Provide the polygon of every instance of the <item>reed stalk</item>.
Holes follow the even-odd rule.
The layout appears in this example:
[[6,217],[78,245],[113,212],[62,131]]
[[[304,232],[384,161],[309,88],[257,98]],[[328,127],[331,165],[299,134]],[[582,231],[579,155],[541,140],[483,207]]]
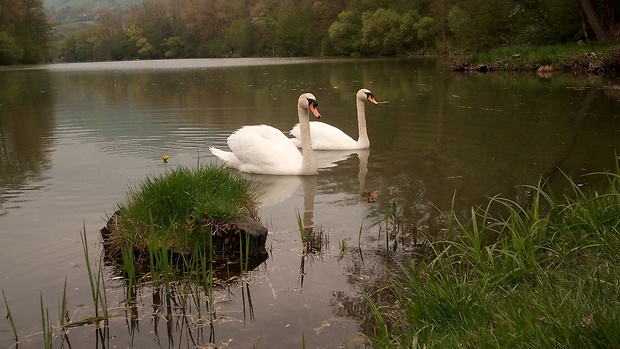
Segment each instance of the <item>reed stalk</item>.
[[82,229],[81,239],[87,270],[91,292],[91,297],[93,301],[94,305],[95,316],[98,317],[99,315],[99,299],[100,295],[99,282],[99,277],[94,275],[91,265],[87,238],[85,226],[85,222],[83,231]]
[[53,349],[53,332],[51,322],[50,323],[49,310],[44,307],[42,291],[40,294],[40,305],[42,324],[43,346],[47,349]]
[[298,230],[299,231],[302,243],[305,245],[307,238],[305,231],[303,222],[299,209],[296,209],[296,218],[297,222]]
[[9,321],[11,328],[14,337],[15,343],[19,343],[19,337],[17,333],[15,322],[11,311],[7,300],[5,294],[4,289],[2,289],[2,292],[5,305],[7,313],[7,317]]

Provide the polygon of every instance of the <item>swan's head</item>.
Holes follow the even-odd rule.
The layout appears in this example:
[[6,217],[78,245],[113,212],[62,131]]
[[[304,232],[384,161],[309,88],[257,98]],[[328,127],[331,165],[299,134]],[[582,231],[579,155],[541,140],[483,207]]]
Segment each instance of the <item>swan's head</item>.
[[373,104],[377,105],[378,103],[375,98],[373,94],[370,90],[366,89],[360,89],[357,93],[356,95],[359,100],[366,101],[366,100],[372,103]]
[[313,94],[309,93],[304,93],[299,97],[298,104],[299,107],[310,110],[316,118],[320,118],[321,116],[318,110],[318,103],[315,98]]

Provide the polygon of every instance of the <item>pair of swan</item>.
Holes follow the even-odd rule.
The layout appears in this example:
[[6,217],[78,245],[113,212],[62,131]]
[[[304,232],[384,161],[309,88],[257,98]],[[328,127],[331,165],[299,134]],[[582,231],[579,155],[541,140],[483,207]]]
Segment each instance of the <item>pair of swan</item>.
[[[358,127],[358,133],[359,137],[357,141],[352,138],[336,127],[320,122],[310,122],[312,145],[313,150],[350,150],[367,149],[370,147],[370,143],[367,131],[365,111],[365,107],[364,103],[367,101],[373,104],[377,105],[378,103],[370,90],[366,89],[360,89],[356,94],[356,103]],[[295,137],[292,141],[299,147],[301,147],[301,135],[299,123],[289,133]]]
[[298,100],[298,114],[299,122],[290,132],[295,138],[289,138],[276,128],[265,125],[243,126],[228,137],[227,142],[231,152],[223,151],[213,147],[209,148],[212,154],[218,157],[229,167],[248,173],[276,175],[312,175],[317,174],[318,168],[313,149],[321,150],[364,149],[368,148],[370,144],[366,127],[364,101],[377,104],[372,92],[366,89],[360,89],[356,94],[358,117],[359,140],[357,142],[337,128],[320,122],[309,122],[309,115],[311,111],[315,117],[320,118],[316,98],[310,93],[303,93]]

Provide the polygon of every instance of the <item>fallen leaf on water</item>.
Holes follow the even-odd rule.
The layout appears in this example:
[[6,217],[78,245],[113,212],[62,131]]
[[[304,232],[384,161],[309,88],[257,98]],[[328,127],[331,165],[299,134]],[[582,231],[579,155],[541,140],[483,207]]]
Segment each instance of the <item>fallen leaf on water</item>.
[[320,327],[314,328],[314,330],[316,334],[320,334],[325,327],[327,327],[331,326],[328,321],[324,321]]
[[368,203],[373,203],[375,202],[378,195],[378,191],[376,190],[373,191],[368,193],[367,195],[367,199]]

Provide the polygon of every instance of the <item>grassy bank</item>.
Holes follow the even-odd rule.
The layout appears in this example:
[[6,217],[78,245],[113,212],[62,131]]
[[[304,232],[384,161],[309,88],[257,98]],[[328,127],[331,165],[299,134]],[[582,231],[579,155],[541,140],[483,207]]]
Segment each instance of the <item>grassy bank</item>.
[[509,46],[496,48],[486,52],[475,54],[465,60],[455,62],[453,66],[454,70],[476,70],[480,71],[499,70],[538,71],[573,71],[603,73],[616,73],[620,71],[620,45],[605,43],[591,43],[589,44],[574,44],[539,46]]
[[[504,217],[491,217],[488,209],[475,210],[469,222],[454,221],[451,228],[454,238],[433,244],[433,254],[420,261],[413,261],[394,274],[388,289],[396,296],[398,306],[390,309],[372,303],[377,331],[373,341],[377,348],[415,348],[422,347],[445,348],[620,348],[620,231],[620,174],[600,174],[609,177],[609,189],[600,193],[583,189],[571,182],[572,192],[562,197],[555,197],[545,191],[543,184],[531,188],[532,202],[523,208],[509,199],[493,198],[492,202],[502,204],[509,213]],[[496,243],[483,244],[491,237]]]

